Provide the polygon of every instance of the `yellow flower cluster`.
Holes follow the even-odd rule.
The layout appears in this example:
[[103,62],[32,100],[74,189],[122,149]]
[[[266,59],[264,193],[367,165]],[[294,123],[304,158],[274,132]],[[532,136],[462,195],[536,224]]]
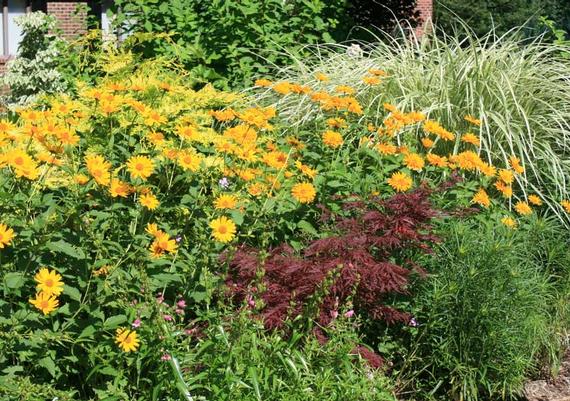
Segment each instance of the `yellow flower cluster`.
[[59,306],[58,296],[63,292],[63,286],[62,277],[56,271],[43,268],[34,276],[34,280],[38,283],[36,287],[37,291],[35,298],[29,300],[29,302],[42,312],[45,315],[49,314]]
[[[446,175],[448,170],[456,170],[464,175],[471,174],[470,178],[479,180],[483,186],[471,197],[471,203],[487,208],[491,207],[492,201],[488,190],[495,190],[502,198],[510,199],[514,196],[513,186],[516,182],[524,185],[524,179],[516,179],[525,172],[519,158],[513,155],[509,157],[507,166],[498,170],[493,160],[485,161],[480,157],[481,138],[471,131],[459,135],[447,129],[437,121],[427,118],[425,114],[419,111],[404,112],[394,105],[386,102],[383,106],[387,114],[379,127],[370,122],[366,123],[366,129],[375,135],[360,137],[360,144],[373,149],[383,156],[396,157],[408,171],[395,171],[385,181],[395,192],[403,192],[412,188],[414,181],[411,172],[423,173],[429,164],[428,173],[439,168],[441,173]],[[358,115],[362,114],[362,109],[356,97],[358,92],[357,88],[345,85],[330,86],[331,78],[322,72],[317,72],[314,76],[318,84],[305,85],[283,81],[274,83],[266,79],[256,81],[256,86],[272,89],[276,93],[283,95],[294,93],[307,96],[325,112],[337,113],[326,119],[326,124],[330,129],[323,133],[321,138],[323,145],[335,149],[344,144],[344,133],[335,130],[343,130],[348,128],[349,124],[346,119],[351,117],[350,112]],[[529,194],[526,201],[519,201],[514,206],[514,210],[522,216],[533,213],[532,206],[541,206],[544,202],[538,195]],[[386,77],[387,73],[378,69],[372,69],[362,78],[362,82],[368,85],[376,85],[381,83],[380,77]],[[440,141],[444,144],[455,143],[454,154],[436,154],[437,146]],[[302,193],[298,186],[292,194],[299,202],[312,201],[313,197]],[[464,115],[464,121],[471,125],[479,128],[482,124],[481,120],[471,115]],[[423,131],[417,146],[409,141],[409,137],[402,134]],[[563,200],[560,204],[566,211],[570,211],[570,201]],[[347,105],[346,101],[357,106],[355,110],[351,110]],[[468,146],[462,150],[459,145]],[[329,87],[329,93],[324,88]]]

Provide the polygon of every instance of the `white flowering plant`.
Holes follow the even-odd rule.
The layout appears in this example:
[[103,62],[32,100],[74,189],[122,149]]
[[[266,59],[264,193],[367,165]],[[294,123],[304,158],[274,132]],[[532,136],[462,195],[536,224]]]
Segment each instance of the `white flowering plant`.
[[42,12],[34,12],[15,18],[16,24],[22,29],[23,35],[16,57],[7,63],[7,71],[1,82],[10,88],[10,92],[3,100],[9,107],[31,103],[39,94],[47,93],[51,94],[65,91],[69,86],[59,68],[61,61],[63,41],[57,34],[55,18]]

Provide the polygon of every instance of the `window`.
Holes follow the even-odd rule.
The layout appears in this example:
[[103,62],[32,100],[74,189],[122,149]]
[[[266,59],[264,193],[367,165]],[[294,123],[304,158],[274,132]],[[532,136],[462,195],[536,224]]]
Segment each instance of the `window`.
[[15,20],[16,17],[23,15],[32,11],[32,6],[36,9],[42,9],[42,2],[27,0],[0,0],[2,4],[2,17],[0,20],[0,27],[2,34],[2,38],[0,41],[0,56],[6,57],[15,55],[22,37],[22,32],[20,27],[16,25]]

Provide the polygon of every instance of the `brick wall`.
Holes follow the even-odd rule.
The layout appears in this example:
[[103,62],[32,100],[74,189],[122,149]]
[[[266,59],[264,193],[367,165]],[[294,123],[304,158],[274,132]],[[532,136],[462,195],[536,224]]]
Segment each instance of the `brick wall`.
[[416,36],[421,37],[428,27],[432,19],[433,13],[433,0],[417,0],[416,8],[420,13],[420,22],[416,30]]
[[86,31],[87,9],[87,1],[65,2],[59,1],[57,2],[47,2],[47,13],[55,16],[59,22],[59,26],[63,32],[63,36],[68,39],[72,39]]
[[4,56],[0,56],[0,76],[4,74],[6,71],[6,65],[7,61],[11,58]]

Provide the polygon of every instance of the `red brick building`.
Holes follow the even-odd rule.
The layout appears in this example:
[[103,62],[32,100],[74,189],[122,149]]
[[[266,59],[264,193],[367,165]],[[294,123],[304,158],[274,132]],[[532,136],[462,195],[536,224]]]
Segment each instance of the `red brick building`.
[[16,54],[18,45],[21,39],[21,32],[19,28],[15,23],[14,18],[33,11],[42,11],[48,14],[54,15],[57,19],[65,37],[70,38],[85,32],[88,13],[94,13],[99,12],[100,19],[102,7],[99,1],[58,1],[24,0],[2,0],[2,17],[0,23],[2,33],[2,37],[0,41],[0,73],[5,70],[5,62]]
[[[4,71],[6,61],[16,54],[18,44],[21,39],[21,33],[14,22],[14,18],[23,14],[34,11],[41,11],[55,16],[65,37],[71,38],[84,32],[87,28],[87,16],[91,15],[101,22],[104,29],[108,26],[106,11],[112,0],[59,1],[35,0],[2,0],[2,16],[0,24],[2,32],[2,39],[0,43],[0,74]],[[417,8],[420,13],[421,23],[416,32],[420,35],[424,33],[426,24],[431,20],[433,10],[433,0],[417,0]]]

